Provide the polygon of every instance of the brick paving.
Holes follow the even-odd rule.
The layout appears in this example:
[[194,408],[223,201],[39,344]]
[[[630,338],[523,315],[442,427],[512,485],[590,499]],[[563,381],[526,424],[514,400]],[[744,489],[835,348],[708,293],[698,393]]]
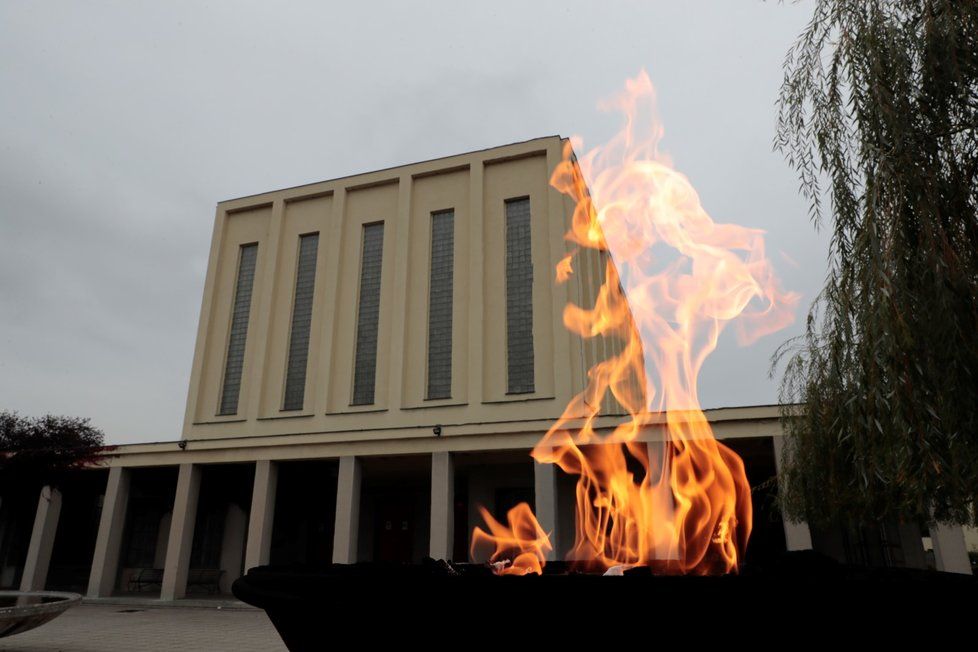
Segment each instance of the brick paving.
[[264,612],[259,610],[173,607],[154,607],[112,604],[82,604],[69,610],[54,620],[34,630],[0,640],[0,650],[30,652],[85,652],[182,651],[285,652],[285,647]]

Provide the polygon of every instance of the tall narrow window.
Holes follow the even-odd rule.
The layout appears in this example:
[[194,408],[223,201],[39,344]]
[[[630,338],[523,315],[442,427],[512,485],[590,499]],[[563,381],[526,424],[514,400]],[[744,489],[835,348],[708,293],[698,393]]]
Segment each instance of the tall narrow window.
[[384,227],[383,223],[365,225],[363,229],[356,346],[353,395],[353,405],[368,405],[374,403],[377,348]]
[[293,309],[283,405],[283,410],[299,410],[303,408],[307,369],[310,330],[312,313],[319,233],[300,236]]
[[506,273],[508,394],[531,393],[535,391],[534,382],[534,364],[532,298],[533,272],[531,252],[530,203],[529,198],[506,200]]
[[432,214],[431,233],[431,251],[429,293],[427,389],[427,399],[451,398],[452,364],[453,270],[454,211],[447,211]]
[[257,255],[258,244],[242,245],[239,251],[239,262],[225,368],[219,415],[232,415],[237,413],[244,359],[245,349]]

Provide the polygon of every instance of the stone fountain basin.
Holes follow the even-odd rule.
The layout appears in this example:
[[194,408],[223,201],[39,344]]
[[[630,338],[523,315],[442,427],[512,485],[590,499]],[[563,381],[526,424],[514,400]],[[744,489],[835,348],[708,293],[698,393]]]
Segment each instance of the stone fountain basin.
[[0,591],[0,638],[9,636],[31,630],[55,618],[81,601],[82,596],[76,593],[58,592],[36,592]]

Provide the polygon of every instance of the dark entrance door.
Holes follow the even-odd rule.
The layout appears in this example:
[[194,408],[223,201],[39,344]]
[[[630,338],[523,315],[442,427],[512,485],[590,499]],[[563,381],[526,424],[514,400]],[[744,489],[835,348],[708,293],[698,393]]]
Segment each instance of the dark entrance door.
[[411,563],[414,557],[413,552],[414,532],[416,525],[415,520],[414,506],[410,496],[406,498],[402,495],[390,494],[382,494],[377,496],[377,517],[376,530],[377,536],[375,558],[379,561],[399,563]]

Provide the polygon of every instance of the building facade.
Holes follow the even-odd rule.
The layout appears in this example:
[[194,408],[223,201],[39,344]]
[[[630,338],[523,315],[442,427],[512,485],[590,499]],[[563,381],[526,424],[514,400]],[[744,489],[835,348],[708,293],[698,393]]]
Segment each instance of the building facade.
[[[0,512],[0,584],[30,589],[65,588],[83,591],[91,598],[132,595],[178,599],[190,595],[223,595],[245,569],[258,565],[469,557],[468,535],[479,522],[478,504],[499,516],[519,501],[530,501],[561,556],[573,543],[573,478],[531,460],[528,453],[585,383],[588,368],[616,350],[615,341],[582,340],[563,327],[561,316],[566,303],[592,304],[606,264],[599,252],[585,251],[569,283],[555,284],[554,268],[565,255],[573,202],[550,187],[549,176],[561,157],[564,140],[556,136],[221,202],[217,208],[182,436],[179,441],[119,446],[105,456],[103,465],[57,487],[26,497],[5,497]],[[752,485],[775,476],[782,433],[777,406],[707,410],[716,435],[744,457]],[[807,525],[782,523],[769,500],[755,500],[755,528],[748,557],[813,546]],[[925,565],[919,529],[896,525],[882,536],[893,553],[887,563]],[[938,568],[965,570],[967,561],[961,529],[932,532]],[[845,556],[852,543],[827,534],[821,547]],[[621,418],[610,405],[597,425],[612,428]]]

